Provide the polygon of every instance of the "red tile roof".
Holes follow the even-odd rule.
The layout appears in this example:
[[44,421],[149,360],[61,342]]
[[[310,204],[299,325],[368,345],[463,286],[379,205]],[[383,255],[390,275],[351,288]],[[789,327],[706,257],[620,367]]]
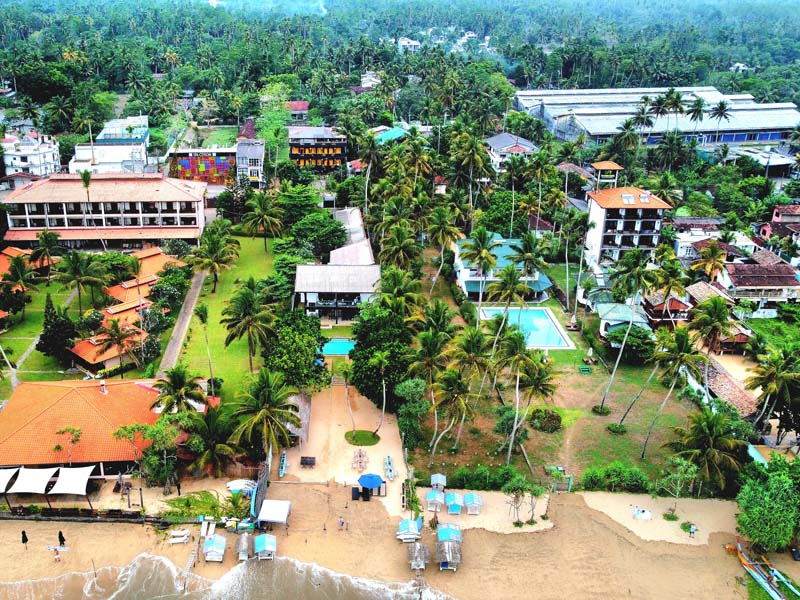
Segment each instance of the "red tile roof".
[[144,299],[148,297],[152,287],[158,280],[157,275],[146,275],[137,280],[133,279],[111,287],[104,290],[107,295],[122,303],[134,301],[140,298]]
[[793,288],[800,287],[800,282],[797,278],[794,269],[787,263],[769,265],[732,263],[725,266],[733,285],[738,288],[784,288],[789,287]]
[[[591,199],[604,209],[620,208],[670,209],[670,205],[654,195],[650,192],[636,187],[621,187],[593,191],[588,194]],[[623,196],[633,196],[632,203],[628,203],[624,202]],[[647,202],[642,202],[641,196],[647,197]]]
[[301,100],[297,100],[293,101],[289,101],[287,104],[290,111],[295,112],[301,111],[305,111],[309,110],[309,101]]
[[753,252],[750,257],[753,262],[760,265],[774,265],[786,262],[776,254],[768,250],[760,249]]
[[774,207],[774,212],[778,214],[794,214],[792,215],[800,214],[800,205],[778,205]]
[[554,232],[554,226],[548,221],[542,218],[532,214],[529,218],[529,228],[531,231],[535,231]]
[[140,266],[140,271],[139,273],[140,279],[150,275],[155,275],[163,271],[167,265],[173,265],[179,267],[187,266],[187,263],[163,253],[159,247],[153,247],[133,252],[131,255],[138,259]]
[[[743,256],[743,253],[738,248],[720,240],[713,240],[717,242],[718,247],[729,255],[736,256]],[[693,242],[691,245],[699,252],[711,244],[713,238],[709,238]]]
[[141,451],[150,444],[138,438],[133,442],[115,439],[113,434],[120,426],[138,423],[154,424],[158,416],[149,409],[159,393],[152,386],[153,380],[110,380],[106,382],[106,394],[101,392],[100,381],[69,381],[56,382],[23,382],[13,392],[0,416],[0,462],[4,465],[43,465],[66,463],[67,451],[54,452],[53,448],[58,444],[65,446],[65,438],[54,432],[67,426],[81,429],[81,438],[72,450],[72,463],[131,461],[141,457]]
[[[70,350],[74,354],[90,365],[99,365],[111,360],[118,358],[121,354],[118,348],[112,347],[102,353],[101,350],[104,339],[103,335],[99,335],[94,337],[85,339],[76,343]],[[126,345],[126,351],[140,344],[148,336],[136,327],[132,328],[139,333],[131,338]]]

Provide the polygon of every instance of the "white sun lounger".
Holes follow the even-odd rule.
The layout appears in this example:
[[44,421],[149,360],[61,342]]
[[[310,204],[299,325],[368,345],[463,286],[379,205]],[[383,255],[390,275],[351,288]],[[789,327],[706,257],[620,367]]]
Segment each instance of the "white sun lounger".
[[201,524],[200,537],[202,539],[206,538],[207,536],[209,522],[204,520]]
[[216,527],[216,523],[214,522],[210,522],[207,534],[207,538],[210,538],[214,536]]
[[191,532],[187,529],[178,529],[180,530],[176,530],[170,531],[170,537],[182,537],[190,535]]
[[174,537],[170,537],[168,541],[168,544],[172,545],[177,544],[184,544],[188,543],[190,537],[188,534],[184,536]]

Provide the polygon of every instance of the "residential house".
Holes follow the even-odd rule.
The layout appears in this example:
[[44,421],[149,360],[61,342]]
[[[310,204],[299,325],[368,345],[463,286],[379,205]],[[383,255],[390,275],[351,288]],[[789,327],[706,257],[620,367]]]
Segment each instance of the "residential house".
[[305,123],[308,121],[309,105],[309,101],[303,100],[295,100],[287,102],[287,107],[290,112],[290,118],[293,123]]
[[642,307],[647,315],[650,326],[654,330],[662,326],[672,327],[679,322],[686,321],[689,317],[689,310],[693,307],[687,299],[676,294],[670,294],[668,299],[660,289],[644,295]]
[[318,127],[292,126],[288,128],[289,152],[289,157],[296,165],[322,171],[327,171],[337,168],[346,163],[347,143],[347,137],[330,127]]
[[237,142],[236,151],[237,176],[240,181],[243,178],[247,179],[253,187],[260,187],[263,180],[263,176],[265,149],[265,144],[264,140],[258,139],[242,139]]
[[[730,261],[743,257],[757,250],[759,246],[746,235],[740,232],[734,232],[733,242],[729,244],[719,241],[723,233],[714,225],[709,225],[685,228],[676,231],[676,239],[674,246],[677,258],[687,264],[699,258],[701,249],[706,246],[713,239],[718,240],[719,246],[725,250]],[[673,228],[678,228],[673,224]]]
[[3,177],[0,181],[6,182],[0,185],[0,190],[13,190],[28,185],[34,181],[38,181],[42,177],[26,173],[19,172]]
[[[72,467],[99,464],[100,477],[126,472],[142,459],[142,452],[151,444],[137,436],[133,441],[115,437],[114,433],[122,426],[137,424],[154,424],[159,415],[151,409],[159,394],[153,386],[154,380],[68,380],[55,382],[22,382],[13,391],[0,416],[0,467],[22,466],[37,467],[66,465],[69,461]],[[74,427],[81,431],[80,441],[72,445],[68,444],[65,436],[55,433],[67,427]]]
[[774,236],[781,237],[791,237],[796,244],[800,238],[800,204],[793,204],[791,205],[779,205],[774,207],[773,211],[772,220],[768,222],[757,224],[757,232],[764,241],[768,241]]
[[370,90],[380,85],[382,80],[377,72],[368,70],[363,73],[360,77],[360,87],[366,90]]
[[[456,283],[468,298],[475,300],[479,299],[481,288],[485,299],[486,299],[486,288],[493,282],[498,280],[499,272],[508,265],[514,264],[518,270],[522,271],[522,265],[518,263],[513,263],[509,257],[515,253],[511,247],[520,243],[519,239],[505,239],[497,233],[493,233],[492,238],[496,244],[494,251],[497,260],[495,267],[486,273],[481,273],[477,266],[473,264],[463,256],[465,245],[469,239],[458,239],[453,248],[455,256],[454,261],[454,267],[456,275]],[[544,301],[547,297],[546,290],[553,286],[546,274],[537,271],[531,275],[522,277],[522,281],[528,285],[532,292],[531,301]]]
[[395,126],[393,127],[380,126],[378,127],[370,129],[375,135],[378,144],[383,145],[390,142],[394,142],[402,139],[408,135],[408,131],[404,128]]
[[399,51],[402,52],[417,53],[421,48],[421,44],[419,41],[415,40],[405,37],[400,37],[397,42]]
[[765,305],[784,302],[797,302],[800,297],[800,282],[793,267],[784,261],[774,264],[742,263],[726,264],[717,276],[717,283],[735,300],[747,299],[757,303],[757,308],[763,308]]
[[692,306],[696,306],[701,303],[713,297],[720,297],[724,299],[729,306],[733,306],[735,303],[734,299],[725,292],[722,288],[717,285],[702,280],[685,287],[688,299]]
[[9,228],[4,237],[5,241],[32,246],[40,232],[46,229],[59,233],[61,244],[70,247],[91,246],[95,247],[140,248],[161,239],[177,238],[195,240],[199,238],[205,224],[203,208],[207,184],[168,178],[159,173],[146,174],[101,174],[93,176],[88,194],[79,174],[59,174],[37,181],[26,187],[15,190],[1,201],[6,210]]
[[648,316],[644,309],[639,305],[635,305],[611,302],[612,303],[596,303],[595,310],[600,320],[600,327],[599,332],[602,337],[606,337],[610,333],[621,328],[627,328],[633,317],[633,325],[652,332],[649,322]]
[[529,230],[537,234],[538,237],[546,233],[552,234],[555,230],[553,224],[543,218],[539,217],[532,213],[529,218]]
[[105,289],[104,293],[121,303],[125,303],[142,299],[147,299],[153,286],[158,282],[160,273],[168,267],[186,267],[187,263],[163,253],[159,247],[154,247],[132,253],[133,257],[137,259],[139,266],[138,277]]
[[504,165],[511,156],[518,156],[527,157],[534,153],[539,149],[532,142],[524,138],[507,133],[501,133],[484,140],[491,162],[492,166],[496,172],[501,173],[505,171]]
[[69,172],[74,174],[83,171],[89,171],[94,174],[121,173],[142,173],[148,170],[147,148],[150,138],[149,121],[147,115],[112,120],[105,123],[104,127],[91,143],[76,144],[73,157],[69,163]]
[[61,170],[59,147],[58,142],[50,136],[35,131],[31,131],[26,134],[8,132],[2,141],[3,158],[6,176],[11,177],[16,175],[36,177],[46,177]]
[[659,245],[662,222],[664,211],[671,208],[669,204],[648,191],[633,187],[616,187],[588,192],[589,221],[595,225],[586,234],[586,258],[590,265],[595,264],[606,258],[615,262],[628,250],[636,248],[651,252]]
[[345,265],[332,264],[322,265],[297,265],[294,292],[294,306],[301,305],[305,313],[333,319],[337,322],[342,319],[352,319],[357,315],[360,303],[371,301],[376,297],[381,275],[380,265],[349,264]]

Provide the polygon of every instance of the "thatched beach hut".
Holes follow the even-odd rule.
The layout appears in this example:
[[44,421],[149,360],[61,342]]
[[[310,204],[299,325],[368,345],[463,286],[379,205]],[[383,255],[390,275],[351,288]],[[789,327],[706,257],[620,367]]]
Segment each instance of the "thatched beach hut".
[[462,563],[461,543],[454,541],[442,541],[437,543],[436,548],[436,561],[439,565],[439,570],[450,570],[457,571],[458,566]]
[[411,570],[424,570],[426,563],[430,562],[430,551],[427,546],[418,542],[415,542],[407,546],[407,558],[410,564]]

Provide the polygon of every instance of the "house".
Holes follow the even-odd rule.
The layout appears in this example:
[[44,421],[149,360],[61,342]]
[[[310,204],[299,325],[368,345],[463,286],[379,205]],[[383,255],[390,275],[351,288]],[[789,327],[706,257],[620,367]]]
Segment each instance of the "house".
[[265,150],[265,144],[264,140],[258,139],[242,139],[237,142],[236,151],[237,179],[241,180],[243,178],[247,179],[253,187],[260,187],[263,178],[263,174]]
[[421,42],[405,37],[400,37],[397,42],[399,51],[402,52],[417,53],[421,48]]
[[[141,459],[143,450],[151,444],[137,436],[133,441],[115,438],[114,432],[124,425],[155,423],[158,416],[151,408],[159,393],[153,386],[154,380],[67,380],[56,382],[23,382],[13,391],[0,416],[0,466],[53,466],[64,465],[71,461],[71,466],[99,464],[100,476],[106,476],[125,472]],[[67,427],[74,427],[81,431],[81,439],[70,448],[64,437],[56,432]]]
[[768,242],[774,236],[781,238],[790,237],[796,244],[800,239],[800,204],[780,205],[774,207],[771,221],[757,224],[757,233],[763,240]]
[[308,121],[309,105],[309,101],[303,100],[296,100],[287,102],[287,107],[290,112],[290,119],[296,123],[304,123]]
[[758,245],[748,236],[740,232],[733,232],[734,238],[731,244],[719,241],[722,235],[716,224],[707,223],[694,226],[681,228],[676,224],[671,224],[676,231],[674,247],[676,253],[676,257],[684,263],[689,263],[699,258],[701,249],[706,246],[713,239],[718,240],[720,248],[724,249],[728,255],[728,259],[732,261],[753,252],[758,249]]
[[348,175],[356,175],[366,171],[368,164],[360,160],[356,159],[347,163],[347,169]]
[[152,288],[159,280],[159,274],[168,267],[186,267],[186,263],[180,260],[164,254],[159,247],[155,247],[131,253],[139,262],[139,272],[138,277],[105,289],[104,293],[121,303],[125,303],[148,298]]
[[408,135],[408,131],[404,128],[395,126],[390,128],[389,127],[373,128],[372,130],[375,134],[378,144],[383,145],[387,143],[397,141],[402,139]]
[[536,233],[538,237],[545,233],[554,233],[555,229],[552,223],[540,217],[538,217],[534,214],[531,214],[529,218],[529,230]]
[[725,253],[725,262],[732,262],[739,260],[745,257],[744,253],[736,247],[732,245],[715,238],[708,237],[691,243],[684,256],[693,261],[701,257],[703,250],[711,245],[712,241],[715,241],[719,249]]
[[440,175],[434,176],[434,195],[443,195],[447,193],[447,179]]
[[669,204],[648,191],[635,187],[615,187],[606,189],[598,189],[588,193],[589,221],[595,225],[586,234],[586,257],[590,264],[598,264],[604,257],[616,262],[628,249],[637,248],[651,252],[659,245],[662,221],[664,211],[671,208]]
[[595,310],[600,320],[600,327],[599,332],[602,337],[606,337],[611,332],[621,328],[627,328],[630,323],[631,317],[633,317],[633,325],[652,332],[649,322],[648,315],[640,305],[632,305],[628,304],[611,302],[612,303],[596,303]]
[[[110,369],[120,366],[126,355],[134,351],[146,340],[147,334],[137,327],[130,325],[123,325],[122,329],[135,332],[133,336],[127,340],[123,352],[117,347],[113,347],[103,350],[105,340],[103,336],[94,336],[77,342],[70,350],[73,356],[74,363],[84,370],[93,373],[106,369]],[[131,363],[132,359],[128,357],[126,364]]]
[[366,90],[370,90],[380,85],[382,80],[377,72],[368,70],[360,76],[360,87]]
[[111,120],[106,122],[100,133],[89,143],[75,144],[75,153],[68,166],[69,173],[75,174],[85,170],[95,174],[118,173],[142,173],[147,171],[148,161],[147,151],[150,135],[148,115]]
[[345,265],[330,264],[326,265],[297,265],[293,302],[295,306],[301,305],[306,313],[334,319],[337,323],[339,319],[351,319],[355,317],[362,302],[369,302],[376,297],[381,275],[380,265],[349,264]]
[[7,183],[1,186],[0,185],[0,190],[5,189],[13,190],[28,185],[34,181],[38,181],[41,177],[37,175],[34,175],[27,173],[18,172],[4,177],[0,180]]
[[662,291],[658,290],[650,293],[644,296],[642,306],[647,315],[650,326],[654,330],[661,326],[673,327],[676,322],[685,321],[689,318],[689,310],[693,307],[688,300],[675,294],[670,294],[668,299]]
[[242,124],[237,135],[237,141],[242,140],[252,140],[256,139],[256,124],[255,119],[251,118],[246,118]]
[[746,353],[746,345],[753,336],[753,331],[743,323],[739,321],[731,320],[729,333],[717,339],[711,350],[717,354],[732,353],[739,353],[743,355]]
[[61,165],[58,141],[50,136],[32,130],[26,134],[10,132],[3,137],[1,142],[6,176],[11,177],[15,175],[46,177],[61,170]]
[[328,171],[336,168],[346,163],[347,145],[347,137],[330,127],[290,126],[288,130],[289,150],[289,157],[297,166],[322,171]]
[[[454,265],[456,276],[456,283],[468,298],[475,300],[479,299],[481,288],[485,299],[486,299],[486,288],[494,281],[498,281],[498,275],[501,270],[510,264],[514,264],[518,270],[522,271],[522,265],[511,261],[510,256],[515,252],[511,247],[519,244],[520,239],[505,239],[493,232],[492,237],[496,245],[493,252],[497,260],[495,267],[486,273],[481,273],[479,269],[463,256],[465,245],[469,239],[458,239],[453,248],[455,254]],[[532,293],[531,301],[544,301],[547,297],[546,290],[552,287],[552,283],[545,273],[537,272],[529,276],[522,277],[522,281],[528,285]]]
[[784,302],[796,302],[800,297],[800,282],[794,269],[788,263],[780,262],[776,264],[739,263],[726,264],[717,275],[717,282],[734,300],[747,299],[756,302],[759,309],[768,304]]
[[138,260],[139,264],[139,278],[160,274],[168,266],[186,267],[187,263],[166,254],[157,246],[135,251],[130,255]]
[[504,163],[512,156],[519,156],[526,157],[535,153],[538,149],[533,143],[524,138],[507,133],[501,133],[484,140],[492,165],[495,171],[499,172],[504,172]]
[[[689,114],[672,114],[656,117],[651,127],[641,129],[639,133],[645,144],[655,144],[668,132],[678,130],[687,139],[696,139],[702,144],[779,143],[788,138],[791,131],[800,119],[800,113],[794,103],[757,103],[751,94],[724,94],[712,86],[675,87],[683,97],[685,106],[700,98],[706,103],[704,120],[693,122]],[[573,141],[581,134],[590,142],[601,144],[617,134],[620,123],[634,116],[644,97],[654,98],[666,94],[669,87],[653,88],[557,89],[541,89],[518,91],[515,96],[513,108],[543,120],[550,131],[559,139]],[[729,105],[729,118],[719,122],[709,113],[722,100]]]
[[62,245],[69,247],[88,247],[140,248],[157,240],[175,238],[194,240],[199,238],[205,224],[203,208],[207,184],[164,177],[161,173],[94,174],[87,194],[79,174],[56,174],[10,193],[2,202],[6,210],[9,228],[4,237],[5,241],[33,245],[41,231],[47,229],[58,232]]
[[[30,257],[32,253],[32,249],[25,249],[12,246],[6,246],[0,253],[0,278],[9,271],[9,267],[12,259],[18,256],[24,256],[27,262],[30,262]],[[44,257],[32,265],[34,269],[41,274],[45,272],[50,263],[47,258]],[[53,264],[57,263],[59,259],[55,256],[52,260]]]
[[731,297],[716,284],[712,284],[705,281],[699,281],[690,285],[685,288],[688,299],[692,305],[695,306],[713,297],[722,297],[730,307],[735,304],[735,300]]

